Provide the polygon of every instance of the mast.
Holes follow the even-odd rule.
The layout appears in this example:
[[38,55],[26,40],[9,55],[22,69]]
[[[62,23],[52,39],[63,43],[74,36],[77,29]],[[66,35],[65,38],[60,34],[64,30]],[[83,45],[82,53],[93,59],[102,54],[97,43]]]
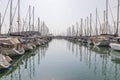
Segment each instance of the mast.
[[40,27],[41,25],[40,30],[41,34],[43,35],[43,22],[42,20]]
[[90,12],[90,35],[91,37],[92,29],[92,14]]
[[33,20],[32,29],[34,32],[34,6],[33,9]]
[[76,36],[75,35],[75,32],[74,25],[72,25],[72,37]]
[[1,12],[0,15],[0,35],[1,33],[1,29],[2,25],[1,18]]
[[38,32],[40,32],[40,18],[38,16]]
[[78,28],[78,22],[76,22],[76,37],[78,37],[78,31],[79,33]]
[[89,36],[89,17],[87,15],[87,36]]
[[86,28],[87,30],[86,25],[86,18],[85,21],[85,27],[84,32],[86,37]]
[[71,27],[69,27],[69,31],[68,36],[71,37]]
[[31,6],[29,4],[29,31],[31,31]]
[[97,27],[98,22],[97,24],[97,18],[98,14],[97,11],[97,7],[96,10],[96,35],[98,35],[98,27],[97,29],[98,25]]
[[18,0],[18,32],[20,32],[20,0]]
[[45,35],[45,22],[43,20],[42,31],[43,35]]
[[106,33],[107,35],[108,25],[108,0],[106,0]]
[[119,7],[120,5],[119,0],[118,0],[118,4],[117,13],[117,29],[115,35],[118,36],[118,32],[119,22]]
[[[105,33],[106,29],[106,18],[105,17],[106,11],[104,9],[104,27],[102,33],[106,34]],[[104,31],[104,32],[103,33],[103,31]]]
[[24,31],[25,27],[24,29],[25,20],[23,18],[23,24],[22,31]]
[[81,37],[83,35],[82,32],[83,33],[82,29],[83,25],[83,19],[81,18]]
[[114,26],[113,32],[115,33],[116,31],[116,24],[113,14],[110,4],[109,3],[109,7],[112,18]]
[[100,26],[99,33],[100,35],[102,33],[101,22],[98,14],[97,13],[98,22]]
[[10,5],[10,20],[9,29],[8,33],[12,32],[11,31],[12,25],[12,0],[11,0]]

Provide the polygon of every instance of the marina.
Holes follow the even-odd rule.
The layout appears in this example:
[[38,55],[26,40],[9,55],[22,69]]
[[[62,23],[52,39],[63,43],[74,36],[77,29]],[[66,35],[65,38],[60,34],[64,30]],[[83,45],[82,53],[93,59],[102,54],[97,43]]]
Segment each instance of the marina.
[[[99,5],[95,0],[90,1],[80,0],[82,1],[77,0],[73,1],[73,0],[68,1],[66,0],[54,0],[50,1],[46,0],[35,0],[37,1],[29,0],[24,1],[22,0],[0,0],[0,80],[119,80],[120,78],[120,24],[120,0],[113,1],[111,0],[101,0]],[[92,9],[94,5],[94,11]],[[103,4],[104,2],[104,6],[102,6]]]

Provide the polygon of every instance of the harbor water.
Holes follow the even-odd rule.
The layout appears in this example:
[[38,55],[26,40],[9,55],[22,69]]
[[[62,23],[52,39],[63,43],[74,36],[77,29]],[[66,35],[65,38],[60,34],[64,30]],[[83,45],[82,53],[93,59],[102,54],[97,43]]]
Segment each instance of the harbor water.
[[81,43],[74,43],[64,40],[59,40],[55,39],[45,45],[41,46],[38,48],[31,52],[27,52],[25,55],[18,57],[13,58],[12,68],[9,69],[11,70],[1,71],[0,74],[0,80],[120,80],[120,52],[114,51],[113,52],[110,48],[98,47],[92,46]]

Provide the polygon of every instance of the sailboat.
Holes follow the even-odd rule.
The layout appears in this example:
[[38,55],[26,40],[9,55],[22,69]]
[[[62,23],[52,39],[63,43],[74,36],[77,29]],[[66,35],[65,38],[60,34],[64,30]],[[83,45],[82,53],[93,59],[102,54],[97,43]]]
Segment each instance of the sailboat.
[[97,36],[94,40],[94,45],[97,46],[101,46],[108,47],[110,42],[110,37],[112,37],[112,35],[107,35],[109,34],[105,35],[104,34],[102,35]]
[[111,43],[110,42],[110,47],[114,50],[120,51],[120,37],[116,37],[116,39],[115,37]]
[[8,69],[12,66],[11,65],[8,61],[6,57],[4,55],[0,54],[0,70],[7,69]]
[[[108,0],[106,0],[106,11],[104,11],[104,25],[106,25],[106,29],[105,29],[106,30],[104,34],[103,33],[101,35],[96,36],[96,38],[94,39],[94,44],[95,46],[104,46],[104,47],[109,47],[109,44],[110,44],[110,40],[112,38],[115,36],[113,34],[109,34],[107,33],[107,28],[108,28]],[[96,10],[96,28],[97,28],[97,15],[99,15],[97,14],[97,10]],[[106,18],[106,22],[105,22],[105,18]],[[105,26],[104,27],[105,27]]]
[[[116,37],[116,39],[115,37],[111,43],[110,42],[110,47],[114,50],[120,51],[120,37]],[[119,22],[119,4],[120,6],[119,0],[118,0],[118,4],[117,17],[117,27],[115,35],[118,36],[118,32]]]
[[21,43],[18,39],[19,38],[0,38],[0,50],[2,53],[2,54],[10,56],[23,55],[25,51],[22,44]]
[[20,41],[23,45],[24,50],[27,51],[32,51],[33,49],[33,48],[31,44],[29,39],[25,37],[22,37],[21,36]]

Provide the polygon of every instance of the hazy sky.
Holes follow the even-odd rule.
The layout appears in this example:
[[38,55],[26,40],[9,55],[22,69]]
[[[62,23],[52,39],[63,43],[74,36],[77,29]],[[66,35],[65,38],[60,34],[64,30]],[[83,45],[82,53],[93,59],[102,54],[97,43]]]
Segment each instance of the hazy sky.
[[[21,19],[25,17],[26,16],[29,5],[34,6],[35,6],[35,17],[37,21],[37,17],[40,17],[42,21],[43,20],[44,20],[50,29],[51,32],[57,33],[61,32],[59,33],[65,32],[68,27],[75,24],[76,22],[80,22],[80,18],[86,18],[91,12],[94,16],[95,14],[95,9],[98,8],[98,13],[101,19],[102,22],[103,12],[104,8],[105,10],[105,3],[106,5],[105,1],[107,0],[21,0]],[[7,4],[8,0],[0,0],[0,11],[2,14],[2,16],[4,12]],[[109,2],[114,13],[114,17],[116,14],[116,12],[117,0],[109,0]],[[9,25],[7,25],[7,20],[9,20],[9,9],[7,12],[8,17],[6,17],[5,22],[6,22],[6,26],[4,26],[3,30],[6,31],[6,29],[4,29],[5,28]],[[13,11],[17,3],[17,0],[13,0],[14,4],[13,5]]]

